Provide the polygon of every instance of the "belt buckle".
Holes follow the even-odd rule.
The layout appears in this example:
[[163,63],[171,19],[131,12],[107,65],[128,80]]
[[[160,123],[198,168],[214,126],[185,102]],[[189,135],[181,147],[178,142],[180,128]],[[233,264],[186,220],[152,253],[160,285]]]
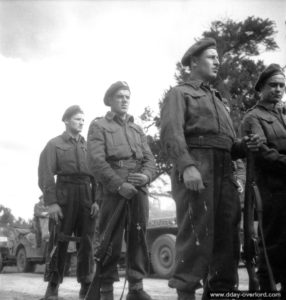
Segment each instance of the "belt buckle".
[[123,162],[124,161],[120,160],[118,162],[119,167],[122,168],[123,166]]

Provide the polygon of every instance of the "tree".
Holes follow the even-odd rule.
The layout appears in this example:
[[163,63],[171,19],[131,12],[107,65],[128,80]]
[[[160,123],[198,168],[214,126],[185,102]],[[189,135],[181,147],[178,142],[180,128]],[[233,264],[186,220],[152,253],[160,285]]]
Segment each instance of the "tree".
[[0,205],[0,225],[9,227],[10,226],[29,227],[32,225],[32,221],[30,220],[27,221],[20,217],[17,218],[17,220],[13,214],[12,215],[11,209],[6,207],[2,205]]
[[11,212],[11,209],[8,208],[2,205],[0,205],[0,225],[6,225],[10,226],[14,224],[15,218]]
[[[216,39],[218,51],[221,61],[221,67],[217,79],[212,85],[221,92],[222,96],[228,99],[231,109],[231,115],[237,132],[242,118],[246,110],[252,107],[258,101],[258,96],[254,90],[254,86],[259,74],[265,67],[263,61],[256,59],[258,55],[266,51],[272,51],[277,50],[278,46],[274,39],[276,33],[275,28],[275,24],[272,20],[257,18],[252,16],[243,21],[237,22],[230,19],[224,21],[216,21],[212,22],[209,30],[202,33],[201,37],[212,37]],[[169,172],[171,165],[162,151],[158,133],[149,137],[150,146],[155,156],[158,168],[158,174],[165,172]],[[184,68],[179,61],[176,65],[175,80],[179,83],[186,81],[190,74],[188,68]],[[148,130],[152,126],[156,127],[158,132],[160,125],[160,116],[151,113],[150,109],[146,108],[145,111],[148,118],[149,125]],[[163,96],[159,103],[160,108],[168,91],[165,91]]]
[[[144,124],[144,130],[147,134],[147,137],[150,148],[155,158],[157,172],[157,176],[154,180],[161,175],[165,173],[169,173],[171,169],[171,163],[168,159],[167,155],[162,151],[159,132],[160,124],[160,116],[155,114],[149,107],[146,107],[143,113],[140,117],[141,120]],[[167,91],[166,89],[162,98],[163,99],[166,97]],[[162,101],[158,102],[161,109],[162,102]],[[153,129],[153,131],[150,135],[150,129]]]

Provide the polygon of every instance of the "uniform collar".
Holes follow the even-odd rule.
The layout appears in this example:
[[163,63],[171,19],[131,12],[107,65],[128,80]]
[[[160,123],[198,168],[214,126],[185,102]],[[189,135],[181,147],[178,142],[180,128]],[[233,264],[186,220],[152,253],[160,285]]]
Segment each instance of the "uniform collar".
[[274,107],[273,104],[271,107],[271,105],[264,102],[260,102],[256,105],[259,107],[263,107],[262,108],[268,111],[276,112],[277,114],[278,110],[278,106],[277,103]]
[[[75,140],[75,138],[70,135],[66,130],[65,132],[63,132],[62,136],[65,141],[67,142],[71,140]],[[85,141],[83,136],[79,135],[79,137],[78,141],[82,143],[84,143],[84,141]]]
[[[118,117],[117,116],[114,112],[110,111],[109,110],[106,114],[105,118],[110,121],[112,121],[113,120],[119,122],[117,121],[121,122],[123,122],[121,121],[123,120]],[[126,118],[125,122],[126,120],[126,123],[130,122],[134,122],[134,117],[131,115],[127,114]]]
[[209,90],[210,91],[218,92],[217,91],[217,90],[213,88],[210,84],[203,81],[199,79],[197,79],[190,77],[190,79],[185,83],[190,85],[194,88],[197,89],[201,88],[205,88]]
[[193,88],[198,89],[203,85],[203,81],[202,80],[194,79],[190,79],[185,83],[192,86]]

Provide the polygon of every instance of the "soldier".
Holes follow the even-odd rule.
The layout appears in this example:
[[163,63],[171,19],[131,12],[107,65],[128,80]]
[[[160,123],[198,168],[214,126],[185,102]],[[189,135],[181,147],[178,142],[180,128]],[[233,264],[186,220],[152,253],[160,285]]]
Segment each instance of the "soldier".
[[[133,117],[128,112],[130,97],[130,89],[126,82],[119,81],[111,85],[104,96],[104,103],[112,109],[104,117],[93,121],[90,126],[88,136],[88,153],[90,168],[99,185],[97,197],[100,201],[99,234],[103,235],[108,225],[108,221],[112,216],[120,196],[129,199],[127,209],[116,229],[115,237],[112,243],[111,255],[103,265],[101,275],[101,300],[113,300],[113,282],[119,280],[117,269],[117,264],[120,258],[123,233],[126,223],[130,224],[127,234],[126,240],[131,242],[127,245],[127,279],[129,283],[129,291],[126,300],[148,300],[152,298],[143,290],[142,280],[146,275],[149,265],[149,261],[146,240],[146,226],[148,218],[148,205],[147,186],[155,176],[155,165],[154,158],[147,143],[147,139],[141,128],[135,123]],[[126,220],[128,214],[131,220]]]
[[[263,147],[255,156],[255,166],[256,180],[261,194],[263,205],[263,228],[267,250],[276,282],[280,282],[284,299],[286,299],[285,290],[286,292],[286,187],[286,120],[280,105],[281,100],[285,91],[285,75],[279,65],[271,64],[261,74],[255,86],[255,90],[260,93],[260,100],[257,105],[248,112],[244,118],[242,128],[245,133],[252,132],[260,135],[264,141]],[[261,248],[258,267],[258,274],[261,290],[270,290],[270,283],[268,277],[266,263],[263,254],[263,250]]]
[[39,202],[34,205],[34,218],[33,220],[35,233],[36,239],[36,245],[39,249],[41,247],[42,241],[43,235],[42,237],[41,222],[41,218],[45,217],[48,213],[47,207],[44,204],[44,199],[42,194],[39,198]]
[[[83,128],[84,120],[84,116],[83,112],[79,106],[75,105],[68,108],[63,115],[62,120],[65,124],[66,128],[65,133],[50,140],[40,155],[39,170],[39,186],[43,192],[45,205],[48,206],[51,234],[49,246],[51,252],[53,246],[53,230],[60,220],[60,232],[68,236],[74,235],[81,238],[78,247],[77,281],[82,285],[79,294],[80,299],[84,299],[92,279],[94,262],[93,261],[92,243],[94,228],[94,218],[97,212],[97,204],[93,203],[92,186],[93,179],[87,165],[86,154],[86,143],[84,139],[80,134]],[[56,260],[48,275],[49,282],[44,299],[49,300],[53,300],[58,299],[58,291],[59,285],[63,280],[64,269],[68,244],[68,241],[57,241],[57,253]],[[54,177],[57,176],[56,183]]]
[[189,81],[171,89],[163,103],[161,115],[161,140],[164,148],[173,163],[172,180],[172,191],[177,207],[177,215],[178,231],[176,243],[176,263],[173,276],[169,282],[169,286],[177,289],[178,300],[188,300],[195,299],[195,290],[201,286],[201,281],[207,273],[203,298],[208,300],[208,292],[217,290],[222,291],[236,290],[239,250],[238,235],[240,215],[240,208],[237,187],[233,174],[232,161],[244,155],[246,146],[256,151],[260,142],[259,136],[237,140],[231,119],[219,93],[210,86],[210,82],[216,78],[219,68],[219,61],[215,39],[207,38],[196,42],[186,53],[182,59],[182,65],[190,67],[191,73]]

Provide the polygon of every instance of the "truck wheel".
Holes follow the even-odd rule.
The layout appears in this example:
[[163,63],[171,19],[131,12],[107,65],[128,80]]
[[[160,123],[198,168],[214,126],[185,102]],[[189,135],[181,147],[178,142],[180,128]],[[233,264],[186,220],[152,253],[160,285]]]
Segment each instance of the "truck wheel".
[[169,278],[171,275],[173,271],[175,263],[175,246],[176,236],[172,234],[166,234],[159,236],[153,243],[151,249],[151,259],[152,267],[155,273],[156,274],[163,278]]
[[18,250],[17,255],[16,261],[17,265],[17,268],[19,272],[34,272],[35,270],[36,265],[31,262],[28,261],[27,258],[25,249],[22,247]]
[[1,273],[4,267],[3,258],[1,251],[0,254],[0,271]]

